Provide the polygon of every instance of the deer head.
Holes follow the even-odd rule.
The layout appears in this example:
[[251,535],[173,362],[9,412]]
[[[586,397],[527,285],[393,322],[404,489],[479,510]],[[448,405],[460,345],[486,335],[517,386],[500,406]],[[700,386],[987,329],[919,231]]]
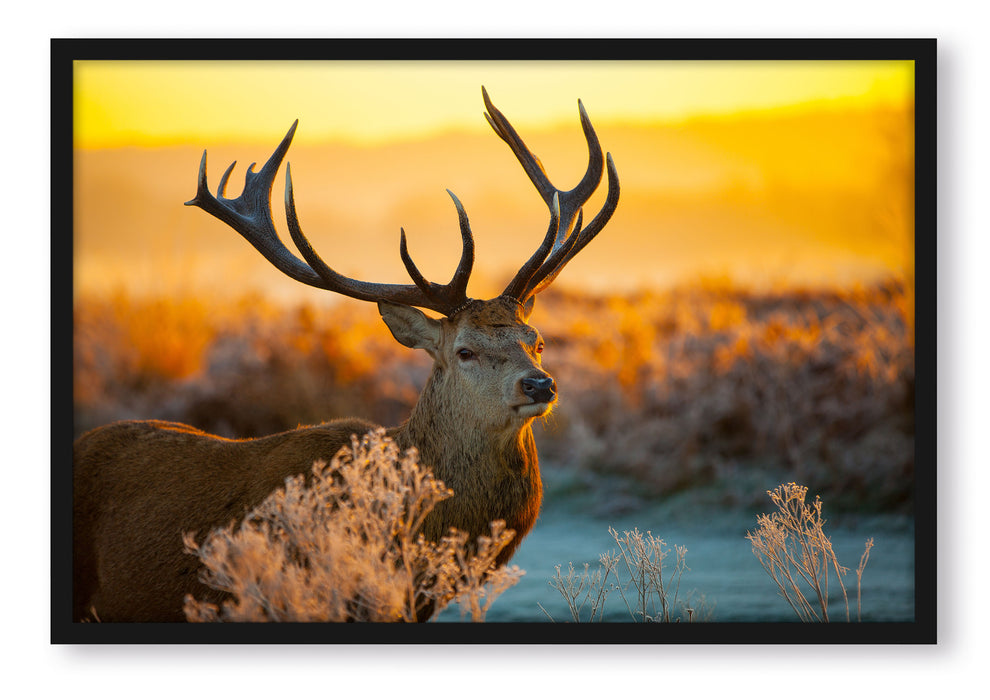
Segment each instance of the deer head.
[[[383,284],[355,280],[338,273],[323,261],[302,231],[296,214],[290,165],[286,167],[285,206],[288,229],[302,260],[283,244],[273,224],[270,199],[273,182],[298,125],[298,119],[260,171],[249,166],[243,193],[232,200],[224,195],[234,163],[222,174],[216,198],[208,191],[206,173],[206,152],[202,155],[196,196],[185,204],[197,206],[234,228],[280,271],[299,282],[359,299],[377,302],[381,314],[396,340],[408,347],[425,349],[435,360],[434,382],[442,380],[448,397],[465,397],[460,406],[481,406],[497,396],[502,398],[477,418],[484,424],[512,424],[515,417],[524,421],[547,413],[557,397],[553,379],[539,367],[543,343],[538,331],[527,324],[536,294],[549,286],[566,264],[600,232],[615,211],[619,195],[618,177],[610,154],[603,158],[598,138],[580,100],[579,113],[589,152],[589,165],[578,185],[569,191],[558,190],[549,180],[541,164],[482,88],[488,123],[509,146],[548,207],[551,220],[542,242],[498,297],[486,301],[468,298],[467,287],[474,260],[474,242],[467,214],[459,199],[448,190],[457,212],[462,242],[461,259],[449,283],[440,284],[425,280],[408,253],[405,231],[400,229],[399,253],[413,284]],[[600,212],[584,227],[582,208],[597,188],[605,168],[608,173],[608,196]],[[430,318],[416,307],[438,311],[444,318]],[[487,399],[472,404],[471,396]]]

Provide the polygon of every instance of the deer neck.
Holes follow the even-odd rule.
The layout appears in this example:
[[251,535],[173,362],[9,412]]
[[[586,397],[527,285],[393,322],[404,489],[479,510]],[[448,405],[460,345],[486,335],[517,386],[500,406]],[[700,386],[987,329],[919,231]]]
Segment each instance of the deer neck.
[[443,369],[435,368],[407,421],[390,432],[403,449],[414,446],[419,452],[421,463],[432,467],[436,476],[448,482],[461,474],[468,476],[479,469],[518,472],[539,468],[531,425],[533,419],[517,419],[498,424],[490,422],[473,421],[456,405],[444,399],[441,384]]
[[[503,425],[475,424],[448,401],[443,401],[443,370],[436,366],[407,422],[388,432],[403,450],[414,446],[419,452],[420,463],[431,468],[435,476],[453,490],[460,522],[452,524],[473,534],[485,534],[492,519],[502,519],[521,535],[528,531],[536,517],[542,497],[542,486],[535,443],[531,427],[532,419],[508,421]],[[490,512],[491,504],[496,504],[496,512]],[[452,504],[443,504],[445,510],[452,508]],[[475,514],[482,518],[473,523]]]

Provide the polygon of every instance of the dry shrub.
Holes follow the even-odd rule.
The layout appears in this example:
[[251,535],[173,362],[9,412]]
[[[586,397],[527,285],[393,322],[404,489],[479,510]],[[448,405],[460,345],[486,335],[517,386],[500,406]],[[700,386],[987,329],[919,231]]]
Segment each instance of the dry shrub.
[[603,475],[632,477],[657,495],[712,482],[749,490],[731,495],[741,506],[756,503],[766,488],[745,473],[788,474],[827,494],[833,503],[844,507],[897,508],[911,505],[914,463],[914,353],[906,285],[891,281],[874,287],[832,291],[779,290],[759,293],[720,282],[627,297],[572,297],[553,289],[541,296],[539,324],[548,340],[545,363],[558,380],[562,401],[546,431],[545,455]]
[[[686,569],[686,547],[674,545],[675,560],[672,564],[667,560],[670,553],[665,542],[648,531],[644,534],[637,529],[620,534],[610,526],[609,531],[619,549],[599,555],[599,568],[592,571],[586,562],[583,571],[577,571],[571,562],[565,574],[557,564],[554,577],[547,583],[565,599],[573,622],[600,622],[604,620],[606,603],[610,593],[617,592],[622,600],[631,619],[637,622],[690,622],[709,618],[712,612],[703,599],[693,607],[689,596],[687,600],[679,598],[681,578]],[[552,621],[552,616],[540,606]]]
[[[767,492],[778,511],[768,514],[762,514],[757,517],[758,527],[756,531],[747,533],[753,552],[779,589],[781,594],[803,622],[829,622],[829,584],[830,570],[834,572],[845,605],[846,621],[850,619],[849,602],[843,578],[849,570],[839,564],[830,540],[824,531],[825,521],[822,516],[822,502],[818,496],[812,504],[805,503],[808,488],[794,483],[787,483]],[[861,585],[863,573],[874,541],[870,538],[866,542],[857,572],[857,619],[861,619]]]
[[206,350],[214,340],[216,330],[208,320],[208,308],[200,301],[191,297],[175,301],[164,299],[136,299],[119,292],[107,298],[93,299],[75,305],[73,315],[74,332],[74,387],[77,401],[96,401],[110,394],[142,390],[153,385],[193,376],[202,370]]
[[[74,315],[74,391],[76,434],[113,420],[151,417],[188,423],[212,433],[239,438],[266,435],[336,417],[352,415],[371,418],[381,424],[396,424],[407,416],[428,371],[428,358],[398,347],[375,314],[369,314],[365,304],[338,304],[322,309],[305,304],[286,308],[251,295],[233,302],[210,300],[208,314],[203,303],[194,300],[129,298],[118,294],[111,299],[87,297],[76,300]],[[148,367],[163,367],[170,361],[163,355],[184,356],[182,372],[148,371]],[[172,343],[153,342],[154,334],[143,340],[146,328],[167,328]],[[185,314],[183,328],[174,321]]]
[[301,475],[287,479],[285,487],[274,492],[239,524],[213,531],[198,545],[191,532],[183,536],[187,551],[198,556],[205,567],[203,581],[232,597],[220,606],[186,597],[185,612],[189,621],[275,621],[326,622],[330,621],[411,622],[434,613],[456,599],[473,621],[483,621],[490,605],[500,593],[517,582],[523,572],[516,567],[494,567],[495,558],[515,534],[499,521],[492,524],[492,535],[468,544],[466,533],[452,531],[438,543],[428,542],[418,532],[428,512],[453,493],[419,464],[414,449],[400,455],[396,444],[378,430],[342,449],[330,464],[315,463],[310,480]]
[[[543,361],[560,388],[561,402],[537,435],[541,456],[588,475],[636,479],[644,493],[657,495],[705,484],[720,485],[731,506],[760,504],[767,484],[793,478],[823,494],[834,508],[910,509],[914,476],[914,403],[913,291],[909,283],[893,280],[870,287],[832,291],[789,289],[757,291],[716,280],[663,292],[605,296],[574,294],[553,287],[540,295],[534,320],[548,341]],[[264,435],[341,416],[361,416],[383,425],[394,425],[407,418],[430,369],[429,357],[398,346],[368,304],[344,302],[325,308],[303,305],[284,307],[251,296],[237,302],[210,301],[208,314],[200,301],[111,300],[77,299],[74,328],[76,433],[115,419],[151,417],[179,421],[232,438]],[[189,343],[158,342],[155,326]]]

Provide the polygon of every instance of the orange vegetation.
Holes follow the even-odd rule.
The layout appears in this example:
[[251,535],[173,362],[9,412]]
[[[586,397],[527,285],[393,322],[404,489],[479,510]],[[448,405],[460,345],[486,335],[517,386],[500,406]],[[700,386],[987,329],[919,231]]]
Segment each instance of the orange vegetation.
[[[662,292],[601,296],[549,290],[539,298],[533,321],[548,341],[543,363],[560,385],[561,403],[536,436],[543,459],[591,474],[637,479],[645,491],[659,495],[701,484],[719,484],[734,502],[756,503],[781,476],[806,483],[837,506],[908,507],[912,499],[914,414],[913,290],[901,281],[891,281],[844,291],[784,290],[758,291],[717,281]],[[396,345],[370,305],[347,301],[323,309],[307,305],[282,306],[253,297],[227,302],[145,300],[119,295],[106,299],[83,297],[76,300],[74,396],[77,432],[122,417],[173,419],[233,437],[256,436],[350,414],[393,426],[406,417],[431,366],[428,356]]]

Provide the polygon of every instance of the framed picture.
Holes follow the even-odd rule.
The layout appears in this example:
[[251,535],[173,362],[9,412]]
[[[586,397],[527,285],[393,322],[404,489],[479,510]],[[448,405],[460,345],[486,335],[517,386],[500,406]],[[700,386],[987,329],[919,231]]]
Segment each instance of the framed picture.
[[[73,388],[52,403],[53,633],[53,642],[612,643],[682,642],[935,643],[935,40],[506,40],[104,41],[52,41],[52,190],[71,193],[72,207],[53,208],[53,279],[73,279],[53,300],[53,385]],[[183,622],[281,622],[277,625],[165,624]]]

